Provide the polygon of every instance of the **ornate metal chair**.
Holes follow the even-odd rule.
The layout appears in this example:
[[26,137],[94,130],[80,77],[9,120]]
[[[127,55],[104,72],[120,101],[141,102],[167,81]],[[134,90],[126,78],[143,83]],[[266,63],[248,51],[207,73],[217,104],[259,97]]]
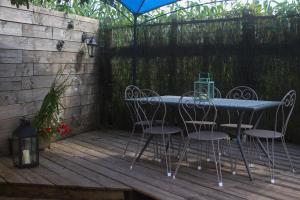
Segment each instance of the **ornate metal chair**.
[[[217,172],[217,177],[218,185],[222,187],[223,185],[222,178],[221,151],[220,146],[220,142],[225,140],[229,141],[229,135],[224,132],[214,131],[215,126],[211,126],[204,128],[204,125],[197,122],[205,121],[209,118],[211,122],[215,122],[217,117],[217,110],[212,101],[208,99],[202,100],[206,98],[202,93],[198,93],[191,91],[193,92],[188,92],[182,95],[179,101],[179,112],[184,124],[185,129],[187,134],[185,141],[184,147],[180,155],[179,161],[175,170],[173,177],[175,179],[182,161],[192,141],[196,141],[199,142],[199,151],[202,144],[201,142],[206,142],[210,143]],[[202,170],[200,155],[201,152],[199,152],[198,170]],[[200,101],[206,101],[202,104],[199,104]]]
[[[203,120],[199,121],[194,121],[192,122],[186,121],[186,123],[192,123],[201,125],[210,126],[217,126],[217,122],[213,122],[208,120]],[[214,87],[214,98],[222,98],[222,95],[220,91],[217,87]],[[206,157],[207,155],[206,161],[209,162],[211,161],[209,154],[210,152],[210,145],[207,145],[206,150],[207,148],[207,153]],[[207,92],[204,87],[202,91],[204,93],[206,93]]]
[[[229,99],[250,100],[258,100],[258,96],[256,92],[251,88],[247,86],[237,86],[232,89],[227,93],[226,98]],[[233,130],[237,129],[238,125],[237,123],[232,123],[236,121],[237,121],[238,111],[231,111],[227,110],[224,114],[227,115],[228,122],[219,125],[223,130],[225,129],[231,136],[235,136],[235,130],[233,133]],[[247,113],[244,115],[244,119],[240,127],[243,130],[252,129],[253,127],[253,117],[255,113],[254,110],[253,112]],[[251,137],[249,137],[249,143],[246,144],[248,144],[247,148],[248,152],[252,145],[256,145],[255,144]],[[254,164],[250,162],[248,167],[254,167]],[[248,137],[243,137],[243,141],[246,142],[247,138]],[[236,165],[237,159],[235,156],[235,167],[236,169]],[[234,169],[233,174],[235,174],[235,170]],[[253,152],[254,155],[257,152]]]
[[[239,86],[232,89],[227,93],[226,98],[231,99],[250,100],[258,100],[258,97],[256,93],[252,88],[245,86]],[[232,113],[234,112],[227,111],[228,123],[222,124],[220,124],[220,127],[235,129],[238,127],[237,123],[232,123],[232,116],[238,113]],[[254,112],[251,112],[247,122],[241,124],[241,129],[249,129],[253,128],[252,122],[254,114]]]
[[[288,158],[292,173],[293,172],[295,172],[291,158],[286,145],[284,136],[285,136],[287,128],[288,123],[293,111],[295,105],[296,99],[296,93],[293,89],[285,95],[281,101],[281,104],[277,107],[275,119],[274,130],[254,129],[249,130],[245,130],[244,133],[245,134],[256,139],[258,143],[261,143],[260,139],[265,139],[266,141],[266,149],[268,160],[269,167],[270,169],[271,183],[275,184],[274,172],[274,168],[275,164],[274,159],[274,140],[276,139],[280,139],[281,141],[287,157]],[[271,150],[269,147],[269,140],[271,140]],[[270,157],[270,150],[271,152],[272,157]]]
[[[153,138],[156,139],[162,138],[162,147],[166,165],[167,176],[171,176],[171,149],[170,151],[171,143],[171,139],[172,135],[180,133],[182,138],[184,138],[183,132],[181,128],[174,126],[169,126],[165,124],[165,120],[167,112],[166,104],[165,104],[160,96],[155,92],[151,90],[143,89],[141,94],[142,94],[141,98],[137,98],[135,102],[136,102],[134,108],[137,115],[138,122],[146,122],[146,124],[143,123],[141,126],[143,131],[138,147],[136,150],[135,158],[134,158],[130,167],[131,171],[133,169],[134,165],[140,158],[143,152],[149,143]],[[149,136],[145,144],[142,148],[142,144],[145,140],[145,136]],[[160,123],[156,123],[157,119],[158,119]]]
[[[124,96],[125,100],[125,103],[129,111],[130,117],[133,125],[131,133],[129,138],[128,139],[125,149],[123,153],[123,157],[125,157],[127,151],[130,144],[131,143],[137,127],[140,126],[148,126],[148,121],[141,121],[139,120],[136,112],[135,111],[135,107],[136,99],[142,97],[142,91],[138,87],[133,85],[130,85],[126,87]],[[156,124],[160,124],[161,122],[161,120],[156,120],[155,122]]]
[[139,98],[141,97],[141,93],[140,89],[136,86],[132,85],[130,85],[126,87],[124,96],[125,102],[126,105],[129,111],[130,116],[133,126],[130,137],[129,138],[126,145],[123,155],[123,157],[125,157],[128,147],[130,144],[135,133],[136,127],[137,126],[147,125],[147,122],[145,121],[139,121],[137,118],[134,107],[135,107],[135,99]]

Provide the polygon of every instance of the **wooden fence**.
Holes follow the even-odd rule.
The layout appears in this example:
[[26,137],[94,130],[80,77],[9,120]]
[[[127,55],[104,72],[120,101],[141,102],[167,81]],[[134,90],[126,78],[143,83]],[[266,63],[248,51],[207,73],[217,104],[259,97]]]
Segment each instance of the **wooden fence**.
[[[221,91],[223,96],[232,88],[239,85],[246,85],[256,89],[260,99],[280,100],[287,91],[294,89],[300,93],[300,16],[276,16],[258,17],[245,13],[243,17],[239,18],[180,22],[175,19],[169,23],[144,25],[138,29],[138,48],[137,85],[143,88],[151,88],[162,94],[172,94],[179,95],[193,88],[193,82],[197,77],[199,72],[211,72],[216,85]],[[105,28],[101,33],[103,47],[98,55],[103,59],[100,63],[102,72],[100,78],[102,88],[101,101],[102,115],[106,115],[101,123],[108,124],[114,127],[129,128],[128,121],[123,121],[127,116],[127,111],[121,99],[126,86],[131,83],[131,64],[132,50],[131,46],[132,34],[132,27]],[[295,111],[288,129],[287,140],[300,143],[299,132],[300,104],[297,100]],[[272,128],[270,115],[265,118],[262,125]]]

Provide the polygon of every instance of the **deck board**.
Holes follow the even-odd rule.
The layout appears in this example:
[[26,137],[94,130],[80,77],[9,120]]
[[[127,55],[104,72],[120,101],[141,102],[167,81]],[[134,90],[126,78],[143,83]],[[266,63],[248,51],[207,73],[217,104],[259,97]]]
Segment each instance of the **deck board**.
[[30,183],[35,184],[39,184],[52,185],[52,183],[43,177],[41,176],[33,170],[31,169],[14,170],[16,169],[12,166],[11,161],[9,158],[2,158],[0,161],[0,162],[8,168],[12,170],[15,174],[17,174],[30,182]]
[[[264,195],[267,199],[267,197],[271,197],[276,198],[281,196],[282,198],[280,199],[289,199],[290,195],[284,195],[282,196],[280,190],[278,193],[278,187],[267,183],[256,182],[255,184],[250,184],[253,182],[250,182],[245,173],[243,179],[246,181],[242,182],[238,180],[228,173],[224,173],[223,176],[224,175],[228,178],[226,181],[227,188],[231,186],[236,185],[243,186],[243,188],[247,188],[250,186],[254,191],[256,190],[258,191],[258,195],[261,199]],[[117,152],[122,153],[124,149],[121,149],[119,145],[116,145],[116,148],[114,148],[114,144],[110,142],[112,141],[111,137],[110,140],[106,140],[105,139],[105,135],[102,134],[100,139],[96,134],[94,137],[89,137],[79,136],[76,140],[72,141],[75,143],[79,143],[81,142],[77,139],[80,138],[80,140],[84,140],[89,142],[89,143],[85,145],[91,148],[94,148],[88,144],[93,144],[97,149],[101,148],[101,146],[106,146],[104,147],[110,149],[110,152]],[[199,183],[206,186],[206,187],[217,188],[218,190],[218,186],[216,186],[216,176],[214,171],[209,173],[200,173],[200,174],[195,170],[186,169],[188,170],[184,171],[188,173],[188,174],[192,173],[196,174],[198,182]],[[180,176],[180,172],[177,177],[185,178],[189,180],[190,181],[192,181],[191,177],[187,178],[187,174]],[[259,192],[264,186],[266,188],[264,192],[263,193]],[[241,194],[241,198],[245,196],[245,194]],[[291,196],[292,200],[296,197],[295,196]],[[295,194],[299,196],[299,193]],[[99,139],[100,140],[97,140],[97,136]],[[103,144],[105,143],[105,140],[107,144]],[[272,187],[276,187],[274,188],[272,190]],[[210,177],[208,177],[209,175],[210,173]],[[255,196],[254,194],[251,196]],[[196,182],[193,183],[196,184]],[[228,181],[231,180],[233,181]]]
[[[156,177],[162,182],[166,181],[166,184],[170,184],[178,185],[181,187],[186,188],[186,190],[190,193],[194,190],[195,190],[202,195],[215,195],[212,197],[216,198],[227,199],[227,197],[230,199],[238,199],[240,198],[234,196],[223,193],[218,194],[214,194],[216,192],[213,190],[218,190],[222,191],[222,188],[215,186],[215,182],[216,181],[212,181],[212,177],[215,180],[215,175],[209,176],[209,174],[207,178],[201,180],[204,180],[202,185],[194,184],[196,183],[192,184],[191,185],[190,180],[184,181],[181,179],[176,180],[178,181],[173,181],[172,179],[165,176],[164,175],[164,169],[161,167],[156,165],[156,163],[149,163],[148,161],[148,164],[142,162],[137,165],[136,164],[135,170],[141,173],[142,174],[138,177],[145,175],[143,174],[148,174],[152,177]],[[113,149],[113,145],[111,144],[109,145],[110,151],[108,151],[101,147],[105,145],[96,142],[98,141],[94,140],[90,141],[91,143],[87,143],[82,141],[77,140],[73,140],[75,141],[72,141],[72,147],[75,148],[74,143],[87,147],[94,150],[98,152],[105,151],[111,156],[116,156],[114,152],[119,152],[117,151],[123,152],[123,150],[121,149]],[[126,168],[129,168],[130,164],[131,163],[127,161]],[[119,155],[119,159],[123,159],[121,155],[123,154],[117,154]],[[153,183],[150,178],[148,178],[148,182]],[[177,188],[172,188],[176,190],[170,192],[177,192]],[[158,187],[164,183],[161,183],[157,185]],[[147,169],[151,169],[151,171],[147,171],[145,170]],[[173,189],[171,188],[166,188],[169,189]],[[93,146],[91,146],[92,142]],[[231,183],[235,184],[234,182]],[[155,173],[152,172],[154,171]]]
[[[100,153],[88,148],[81,146],[71,145],[73,146],[68,146],[68,142],[64,141],[63,145],[55,144],[54,152],[58,152],[62,155],[64,150],[69,153],[73,153],[79,159],[71,159],[78,164],[79,164],[78,160],[80,160],[82,165],[84,164],[91,169],[97,170],[99,173],[103,173],[110,176],[112,179],[120,181],[125,184],[129,186],[133,187],[139,191],[143,192],[145,187],[146,189],[145,194],[152,196],[154,194],[160,198],[173,199],[184,199],[181,197],[152,186],[150,183],[146,184],[144,180],[142,179],[146,177],[140,174],[137,176],[137,172],[133,172],[133,176],[129,176],[131,172],[130,172],[128,167],[125,168],[122,162],[119,161],[119,159],[115,159],[104,154],[100,154]],[[155,181],[153,178],[151,181]]]
[[[299,199],[300,195],[300,174],[297,172],[293,174],[289,172],[289,166],[282,147],[278,144],[276,144],[276,184],[269,184],[269,173],[268,168],[263,161],[255,161],[255,167],[252,171],[254,177],[254,181],[249,181],[248,177],[240,157],[238,157],[237,175],[232,175],[230,169],[229,158],[225,156],[222,170],[224,187],[221,188],[217,186],[216,172],[212,163],[203,162],[203,170],[199,171],[195,169],[194,162],[188,167],[182,165],[175,180],[169,177],[165,176],[165,169],[163,164],[152,160],[153,153],[148,149],[132,171],[129,169],[137,142],[139,137],[135,137],[133,143],[129,146],[127,156],[122,156],[128,137],[129,133],[124,131],[110,130],[100,130],[82,134],[63,140],[51,144],[52,148],[41,153],[40,160],[40,166],[32,169],[24,169],[20,170],[13,167],[11,159],[4,157],[0,159],[0,183],[32,184],[49,186],[74,186],[77,188],[87,188],[107,190],[116,190],[118,189],[126,191],[135,190],[156,199],[176,200],[191,199],[217,199],[222,200],[263,199],[265,200],[276,199],[280,200]],[[288,145],[297,170],[300,166],[300,146],[294,145]],[[191,161],[195,160],[197,151],[196,147],[192,146],[188,155]]]

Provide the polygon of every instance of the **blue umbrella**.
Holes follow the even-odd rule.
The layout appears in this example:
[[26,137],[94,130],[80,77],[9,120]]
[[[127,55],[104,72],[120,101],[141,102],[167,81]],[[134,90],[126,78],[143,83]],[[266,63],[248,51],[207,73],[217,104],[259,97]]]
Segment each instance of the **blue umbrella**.
[[119,2],[127,8],[133,15],[137,15],[138,16],[161,7],[178,1],[180,0],[119,0]]

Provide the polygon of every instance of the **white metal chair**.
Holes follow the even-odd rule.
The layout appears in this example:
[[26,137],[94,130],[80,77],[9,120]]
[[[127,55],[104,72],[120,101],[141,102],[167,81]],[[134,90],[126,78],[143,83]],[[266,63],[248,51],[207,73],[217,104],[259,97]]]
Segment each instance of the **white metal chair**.
[[[204,103],[205,105],[198,103],[204,100],[202,99],[206,97],[201,93],[193,92],[188,92],[182,95],[179,101],[179,112],[184,124],[187,135],[185,139],[184,147],[180,155],[179,161],[175,170],[173,177],[175,179],[182,161],[192,141],[197,141],[199,145],[203,144],[200,142],[210,142],[215,164],[217,175],[218,185],[223,186],[222,178],[221,151],[220,146],[220,142],[225,140],[229,141],[229,135],[224,132],[214,131],[214,126],[209,126],[208,128],[204,128],[204,125],[197,123],[200,121],[206,121],[209,117],[211,122],[215,122],[217,117],[217,110],[211,100],[207,99]],[[202,169],[200,155],[201,152],[199,152],[199,159],[197,169],[200,170]]]
[[[250,100],[258,100],[258,96],[254,89],[251,88],[247,86],[238,86],[233,88],[227,93],[226,98],[229,99]],[[236,123],[239,112],[237,111],[231,111],[227,110],[226,112],[227,114],[227,118],[228,122],[226,123],[220,124],[219,127],[220,127],[234,137],[236,136],[236,131],[234,131],[238,128],[238,124]],[[253,122],[253,118],[255,113],[254,111],[244,115],[244,119],[240,126],[241,130],[245,130],[254,128]],[[247,148],[249,152],[250,147],[256,143],[253,142],[251,137],[249,137],[249,142]],[[250,162],[248,167],[254,167],[254,164]],[[243,137],[243,141],[246,142],[247,138],[247,137]],[[235,169],[236,167],[237,157],[236,159],[235,157]],[[235,170],[233,172],[235,175]]]
[[[259,140],[264,139],[266,140],[266,149],[268,160],[269,167],[270,169],[271,183],[275,184],[274,172],[274,168],[275,164],[274,159],[274,140],[276,139],[280,139],[281,141],[287,157],[288,158],[292,173],[293,172],[295,172],[292,161],[285,142],[285,137],[284,139],[286,132],[288,123],[293,111],[295,105],[296,99],[296,93],[293,89],[285,95],[281,101],[281,104],[277,107],[275,119],[274,130],[255,129],[247,130],[243,131],[245,132],[243,133],[256,139],[256,141],[262,145],[261,141]],[[270,156],[269,141],[270,139],[271,141],[271,153],[272,157]]]
[[[162,138],[162,147],[166,164],[167,176],[171,176],[171,149],[170,151],[171,143],[171,138],[173,134],[181,133],[181,137],[184,138],[182,129],[178,127],[165,125],[165,120],[167,112],[166,105],[158,94],[151,90],[146,89],[142,90],[142,97],[136,100],[134,106],[135,112],[138,118],[138,122],[147,122],[141,126],[143,131],[135,156],[130,167],[131,171],[133,169],[134,165],[140,158],[142,154],[147,147],[149,143],[152,139],[157,139]],[[141,148],[143,141],[145,141],[145,136],[149,136],[144,146]],[[161,120],[160,123],[154,123],[158,120],[156,119]]]
[[[237,86],[229,91],[226,96],[227,99],[231,99],[250,100],[258,100],[258,97],[255,91],[251,88],[247,86]],[[228,123],[220,124],[220,127],[226,128],[235,129],[238,127],[238,124],[232,122],[233,115],[236,114],[229,111],[227,111]],[[251,112],[246,123],[242,123],[241,125],[241,129],[249,129],[253,128],[252,119],[253,121],[254,112]]]
[[146,122],[140,121],[137,120],[137,118],[134,107],[134,100],[141,97],[141,93],[140,89],[136,86],[132,85],[130,85],[126,87],[124,97],[125,103],[128,109],[133,126],[132,129],[131,134],[127,142],[125,149],[123,153],[123,157],[125,157],[128,147],[130,144],[135,133],[136,127],[136,126],[140,126],[144,124],[146,125]]
[[[142,90],[136,86],[132,85],[130,85],[126,87],[125,92],[124,99],[125,97],[125,103],[128,109],[133,126],[132,129],[130,136],[128,139],[125,149],[123,153],[123,157],[125,157],[127,151],[129,146],[132,141],[137,127],[140,126],[140,127],[144,126],[148,126],[148,122],[146,121],[141,121],[139,120],[136,112],[135,111],[134,105],[135,101],[134,100],[141,97],[142,95]],[[161,120],[157,120],[156,119],[155,124],[161,124]]]

